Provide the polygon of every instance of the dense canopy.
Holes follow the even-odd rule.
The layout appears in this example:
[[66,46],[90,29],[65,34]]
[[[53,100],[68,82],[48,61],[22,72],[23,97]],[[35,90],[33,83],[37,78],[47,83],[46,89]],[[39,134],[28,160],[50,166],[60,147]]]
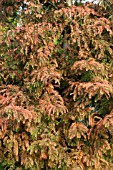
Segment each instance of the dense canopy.
[[49,1],[45,0],[0,0],[0,20],[1,18],[0,27],[0,161],[5,169],[18,170],[28,169],[33,170],[86,170],[102,170],[106,167],[108,170],[113,168],[113,16],[112,9],[113,5],[112,1],[105,1],[95,4],[90,2],[84,3],[80,2],[62,1],[53,0]]

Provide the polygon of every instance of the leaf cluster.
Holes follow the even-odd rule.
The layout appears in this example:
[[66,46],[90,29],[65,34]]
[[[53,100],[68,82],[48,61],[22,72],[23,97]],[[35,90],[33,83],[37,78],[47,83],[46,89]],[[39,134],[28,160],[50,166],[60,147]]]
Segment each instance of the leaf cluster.
[[[109,170],[113,168],[113,134],[113,45],[113,21],[104,15],[104,10],[100,6],[96,10],[94,4],[90,3],[79,6],[73,5],[69,7],[65,4],[52,1],[49,4],[45,1],[42,2],[37,0],[27,1],[24,2],[15,0],[14,4],[10,1],[11,4],[6,8],[6,3],[2,0],[2,8],[7,10],[7,15],[3,14],[7,18],[1,24],[2,39],[0,53],[0,142],[0,160],[5,169],[18,169],[16,170],[26,169],[39,170],[43,169],[86,170],[84,169],[93,170],[101,170],[105,168]],[[7,8],[16,3],[22,7],[19,15],[16,11],[18,18],[15,25],[13,19],[5,28],[5,23],[11,13]],[[15,15],[10,16],[14,19]]]

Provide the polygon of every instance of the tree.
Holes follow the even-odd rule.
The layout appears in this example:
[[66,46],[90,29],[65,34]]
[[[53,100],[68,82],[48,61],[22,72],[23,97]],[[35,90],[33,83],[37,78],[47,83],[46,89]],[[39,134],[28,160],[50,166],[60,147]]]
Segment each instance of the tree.
[[[96,169],[100,170],[104,168],[108,169],[113,168],[112,155],[113,148],[112,143],[113,138],[112,134],[113,128],[113,70],[112,66],[113,62],[113,29],[112,25],[113,21],[105,13],[107,12],[100,6],[92,3],[73,5],[69,5],[64,1],[41,1],[37,0],[21,1],[16,0],[10,2],[10,8],[15,9],[13,5],[17,7],[15,13],[4,9],[9,8],[9,4],[4,0],[1,5],[2,11],[2,32],[3,34],[0,64],[1,69],[0,78],[0,160],[5,168],[20,169],[24,168],[27,169],[58,169],[73,170]],[[6,22],[11,18],[11,22]]]

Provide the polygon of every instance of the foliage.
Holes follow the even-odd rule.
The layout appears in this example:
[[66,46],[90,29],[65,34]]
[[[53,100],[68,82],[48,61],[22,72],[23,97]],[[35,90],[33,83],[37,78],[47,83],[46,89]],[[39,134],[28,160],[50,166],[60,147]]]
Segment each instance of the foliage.
[[5,169],[34,169],[39,170],[43,169],[60,170],[91,170],[96,169],[100,170],[113,168],[113,88],[113,20],[106,13],[105,9],[101,6],[90,3],[85,4],[68,6],[65,2],[29,0],[24,1],[18,0],[9,0],[11,1],[1,0],[2,15],[1,28],[2,36],[0,54],[0,144],[0,161]]

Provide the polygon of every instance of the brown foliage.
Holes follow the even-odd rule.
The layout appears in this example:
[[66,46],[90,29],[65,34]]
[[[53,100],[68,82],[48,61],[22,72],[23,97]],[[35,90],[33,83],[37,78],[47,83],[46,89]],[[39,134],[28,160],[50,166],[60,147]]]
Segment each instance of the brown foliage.
[[113,148],[112,144],[113,138],[112,134],[113,130],[113,80],[112,82],[113,72],[112,66],[113,60],[113,32],[112,21],[102,13],[102,8],[98,6],[96,10],[94,4],[90,4],[78,6],[73,5],[69,7],[64,3],[59,5],[57,1],[50,1],[51,3],[36,1],[32,0],[25,4],[20,0],[15,0],[13,5],[6,5],[4,0],[2,3],[4,20],[2,24],[6,22],[9,16],[15,19],[14,10],[14,6],[18,10],[20,6],[23,7],[19,14],[21,18],[18,22],[18,26],[14,26],[14,21],[10,22],[4,30],[2,25],[2,31],[4,39],[0,53],[0,65],[1,69],[0,76],[0,159],[4,166],[13,169],[42,169],[64,169],[75,170],[96,169],[101,170],[106,167],[108,170],[113,168],[112,157],[113,159]]

